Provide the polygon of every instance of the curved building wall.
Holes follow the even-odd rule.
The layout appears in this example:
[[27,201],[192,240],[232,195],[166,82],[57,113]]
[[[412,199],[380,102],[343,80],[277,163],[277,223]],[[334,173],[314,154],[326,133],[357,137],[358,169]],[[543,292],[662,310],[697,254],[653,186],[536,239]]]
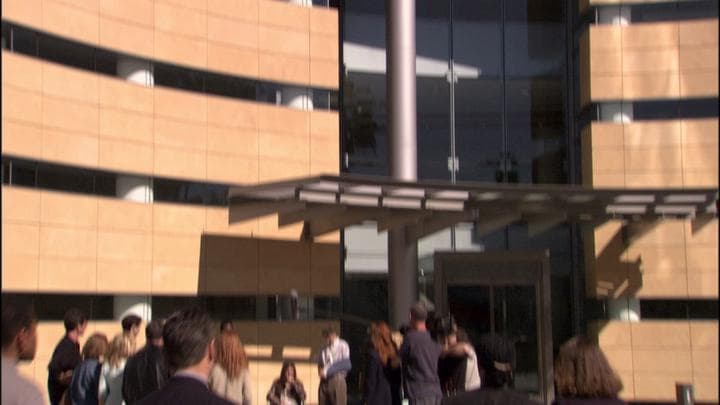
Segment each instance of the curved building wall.
[[[277,227],[277,217],[269,216],[228,226],[228,207],[154,201],[138,202],[124,199],[17,186],[4,172],[2,192],[2,294],[43,302],[57,302],[62,308],[75,302],[93,302],[89,332],[101,331],[111,336],[120,332],[119,320],[114,319],[113,296],[124,302],[134,296],[151,306],[154,317],[199,299],[209,310],[235,317],[235,323],[251,360],[254,402],[261,404],[284,359],[296,360],[299,376],[307,387],[310,402],[316,402],[318,379],[313,359],[321,343],[320,329],[330,323],[337,324],[337,315],[323,314],[322,302],[339,302],[340,284],[338,234],[330,234],[314,243],[298,242],[302,226]],[[339,112],[303,110],[164,87],[151,87],[2,50],[2,161],[19,158],[148,179],[165,178],[211,184],[242,185],[339,171]],[[232,1],[30,1],[2,0],[3,20],[105,49],[207,71],[309,87],[338,89],[338,17],[335,9],[298,6],[270,0]],[[45,390],[48,360],[63,332],[61,316],[44,308],[39,327],[39,343],[37,359],[21,368]],[[287,318],[277,303],[294,292],[306,301],[304,316]]]

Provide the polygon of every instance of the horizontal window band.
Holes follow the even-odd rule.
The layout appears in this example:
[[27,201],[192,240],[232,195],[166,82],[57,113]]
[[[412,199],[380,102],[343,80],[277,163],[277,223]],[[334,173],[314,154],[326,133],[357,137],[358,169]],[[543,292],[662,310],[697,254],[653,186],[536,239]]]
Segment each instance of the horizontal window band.
[[612,22],[601,22],[600,14],[605,10],[613,9],[618,10],[622,7],[624,14],[622,16],[628,18],[628,24],[641,23],[666,22],[676,22],[718,18],[718,4],[717,0],[679,0],[677,1],[660,1],[652,3],[631,3],[613,4],[591,5],[577,18],[579,22],[576,29],[580,29],[589,24],[612,24]]
[[[589,321],[596,320],[665,320],[718,320],[718,313],[719,303],[718,299],[657,299],[631,298],[629,299],[608,300],[590,299],[586,300],[585,315]],[[629,317],[634,319],[625,319]]]
[[128,297],[136,308],[149,307],[153,319],[166,318],[174,311],[191,306],[200,307],[209,313],[212,318],[217,320],[230,319],[236,321],[305,321],[338,319],[340,315],[340,296],[304,295],[240,295],[212,296],[208,295],[186,296],[146,295],[133,296],[115,295],[63,294],[29,293],[12,293],[2,292],[2,301],[32,306],[39,321],[62,321],[65,312],[70,308],[77,308],[83,311],[90,321],[115,321],[128,305]]
[[638,101],[624,100],[597,102],[585,107],[578,115],[578,120],[583,126],[590,122],[612,122],[612,117],[603,110],[610,107],[615,109],[617,114],[623,115],[626,123],[654,120],[674,120],[689,119],[718,118],[718,109],[720,105],[720,99],[716,97],[709,97],[705,98],[674,99],[666,100],[646,100]]
[[294,84],[269,81],[192,68],[154,60],[85,44],[11,22],[2,19],[2,48],[8,51],[59,64],[112,77],[118,77],[119,62],[126,61],[133,62],[129,69],[144,72],[145,85],[171,88],[249,101],[279,105],[283,103],[283,94],[295,96],[302,95],[312,102],[312,110],[338,110],[338,90],[320,87],[299,86]]

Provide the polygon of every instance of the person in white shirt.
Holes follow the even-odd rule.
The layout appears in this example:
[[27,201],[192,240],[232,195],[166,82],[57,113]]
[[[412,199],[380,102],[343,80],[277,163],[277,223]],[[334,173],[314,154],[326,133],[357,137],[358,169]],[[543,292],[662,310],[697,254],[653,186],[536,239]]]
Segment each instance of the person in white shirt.
[[25,404],[30,405],[45,404],[42,393],[38,387],[25,377],[18,374],[17,365],[18,361],[32,361],[35,356],[37,344],[37,321],[33,312],[30,308],[18,306],[3,302],[2,309],[2,351],[1,404],[6,405],[16,405]]
[[322,331],[322,335],[325,341],[325,345],[320,353],[318,361],[318,373],[321,380],[318,390],[318,399],[319,405],[345,405],[347,402],[347,390],[345,378],[347,374],[351,369],[350,354],[349,347],[346,341],[340,339],[337,333],[333,327],[329,326]]
[[128,335],[122,334],[115,336],[109,346],[106,360],[102,366],[99,387],[99,399],[106,405],[124,405],[122,394],[123,378],[124,370],[127,359],[132,353],[133,343]]

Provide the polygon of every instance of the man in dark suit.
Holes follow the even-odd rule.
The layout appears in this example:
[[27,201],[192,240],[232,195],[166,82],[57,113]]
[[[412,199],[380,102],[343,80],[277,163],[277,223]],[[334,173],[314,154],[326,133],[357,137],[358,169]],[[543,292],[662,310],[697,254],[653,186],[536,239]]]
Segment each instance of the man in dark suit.
[[146,342],[146,346],[129,358],[125,366],[123,379],[122,394],[125,403],[129,405],[133,405],[138,401],[153,392],[161,388],[169,378],[162,350],[163,344],[163,321],[155,319],[148,323],[145,330]]
[[189,404],[231,405],[232,403],[212,393],[208,387],[207,381],[213,362],[215,327],[210,317],[204,311],[192,308],[176,312],[168,318],[163,328],[163,350],[168,367],[173,374],[169,381],[160,389],[142,399],[138,404],[178,405]]

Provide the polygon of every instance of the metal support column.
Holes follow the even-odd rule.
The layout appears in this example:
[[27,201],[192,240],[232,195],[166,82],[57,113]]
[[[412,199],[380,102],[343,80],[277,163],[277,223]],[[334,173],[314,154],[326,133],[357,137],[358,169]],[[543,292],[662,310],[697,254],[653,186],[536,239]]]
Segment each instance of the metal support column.
[[[386,21],[387,51],[387,108],[389,139],[391,176],[395,179],[403,181],[417,181],[416,105],[415,34],[415,0],[388,0],[387,5]],[[417,241],[407,239],[405,229],[389,230],[388,241],[388,295],[390,322],[396,328],[408,319],[409,308],[417,298]]]

